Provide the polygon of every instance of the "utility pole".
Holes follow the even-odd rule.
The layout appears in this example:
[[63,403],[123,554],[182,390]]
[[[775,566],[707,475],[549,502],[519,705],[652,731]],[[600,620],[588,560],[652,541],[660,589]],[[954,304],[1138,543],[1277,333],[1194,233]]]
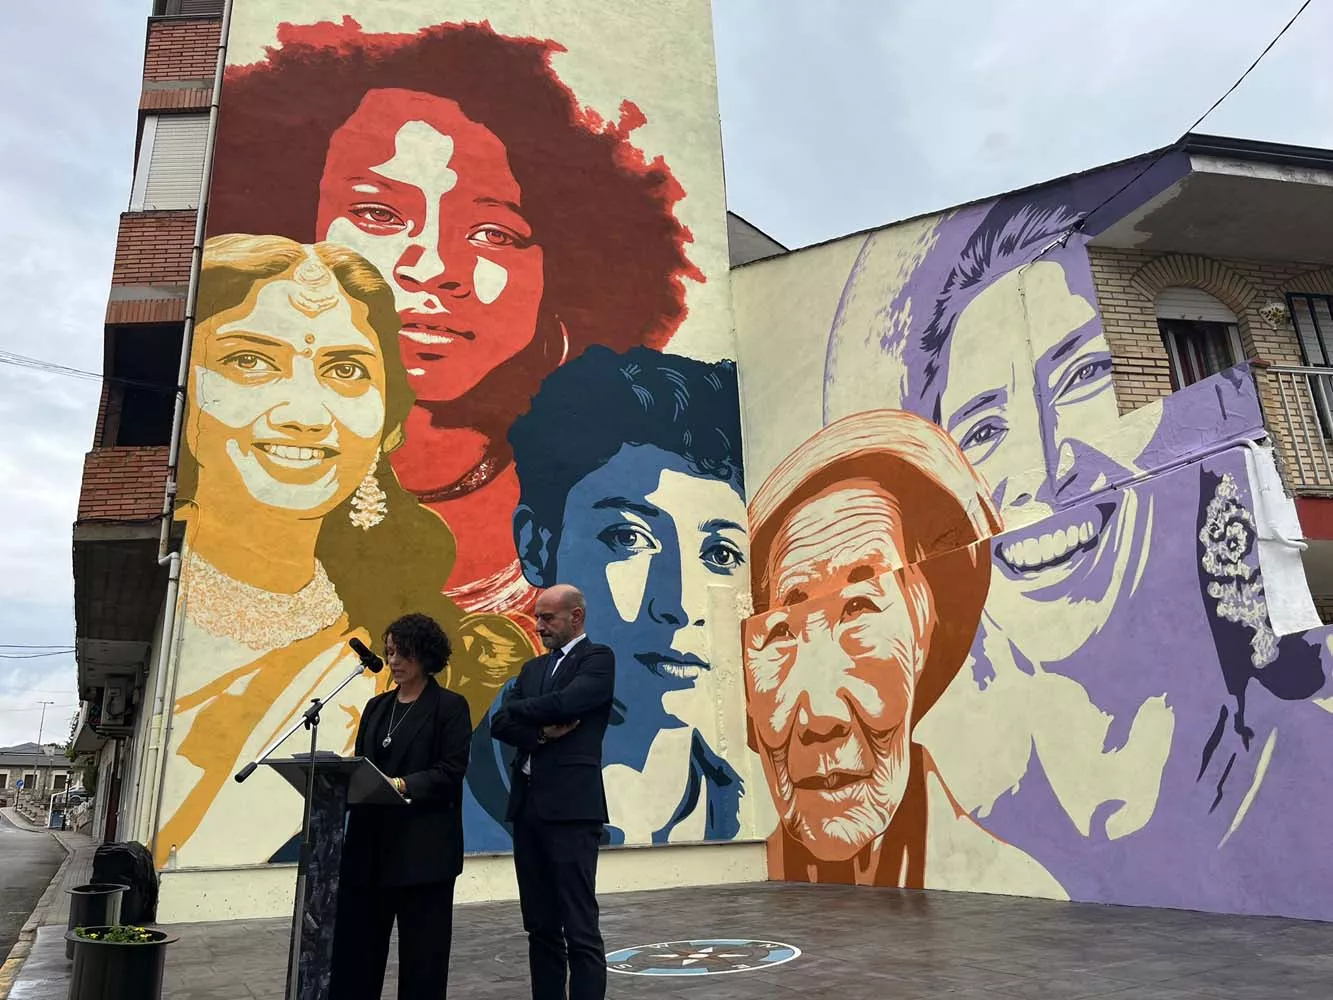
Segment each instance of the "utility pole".
[[38,703],[41,707],[41,719],[39,725],[39,736],[38,743],[39,749],[42,745],[42,739],[44,731],[44,722],[46,707],[55,704],[55,701],[41,701]]

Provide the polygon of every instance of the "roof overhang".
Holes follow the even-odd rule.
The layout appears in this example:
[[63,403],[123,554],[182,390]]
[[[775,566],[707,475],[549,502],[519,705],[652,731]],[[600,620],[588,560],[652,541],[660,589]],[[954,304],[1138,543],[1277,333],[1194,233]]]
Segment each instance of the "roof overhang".
[[1189,137],[1179,147],[1188,156],[1189,172],[1122,217],[1091,239],[1089,245],[1156,252],[1305,262],[1314,265],[1333,263],[1333,152],[1205,137]]

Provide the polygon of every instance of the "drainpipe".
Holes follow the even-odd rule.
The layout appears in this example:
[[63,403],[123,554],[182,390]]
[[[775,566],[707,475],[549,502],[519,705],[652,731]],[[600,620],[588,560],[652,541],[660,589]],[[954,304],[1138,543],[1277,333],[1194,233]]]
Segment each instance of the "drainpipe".
[[[1071,499],[1065,503],[1057,505],[1057,509],[1062,510],[1081,505],[1104,493],[1120,490],[1150,478],[1168,473],[1187,465],[1239,447],[1244,447],[1251,451],[1257,464],[1262,448],[1250,437],[1237,437],[1220,442],[1208,448],[1179,457],[1158,467],[1126,476],[1108,483],[1098,489]],[[1303,551],[1309,546],[1305,542],[1288,538],[1270,524],[1271,536],[1258,535],[1260,540],[1277,542],[1287,547]],[[1266,502],[1262,495],[1265,491],[1260,489],[1252,492],[1257,518],[1260,523],[1267,523]]]
[[[221,21],[202,170],[186,300],[186,308],[168,461],[168,476],[164,494],[158,555],[158,564],[167,567],[168,577],[162,629],[159,645],[160,655],[154,693],[154,737],[149,747],[153,763],[144,773],[155,791],[148,804],[149,851],[156,857],[161,804],[165,784],[166,760],[172,729],[171,705],[174,701],[175,675],[178,658],[178,644],[174,642],[181,570],[181,553],[170,549],[170,531],[174,516],[178,473],[198,287],[205,234],[207,200],[210,186],[220,98],[226,61],[227,42],[234,0],[225,0]],[[167,676],[171,674],[172,702],[167,701]]]

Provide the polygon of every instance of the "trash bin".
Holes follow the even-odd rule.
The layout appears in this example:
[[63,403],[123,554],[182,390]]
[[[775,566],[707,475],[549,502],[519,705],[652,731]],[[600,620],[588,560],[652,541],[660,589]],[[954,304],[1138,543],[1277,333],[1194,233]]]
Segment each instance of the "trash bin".
[[155,922],[158,896],[158,877],[150,854],[144,845],[133,842],[102,844],[95,852],[93,866],[93,882],[124,885],[126,889],[121,904],[120,919],[125,924],[141,925]]
[[[122,884],[94,883],[71,888],[67,929],[72,930],[79,927],[107,926],[120,924],[123,894],[127,891]],[[74,956],[74,943],[67,940],[66,957],[71,960]]]

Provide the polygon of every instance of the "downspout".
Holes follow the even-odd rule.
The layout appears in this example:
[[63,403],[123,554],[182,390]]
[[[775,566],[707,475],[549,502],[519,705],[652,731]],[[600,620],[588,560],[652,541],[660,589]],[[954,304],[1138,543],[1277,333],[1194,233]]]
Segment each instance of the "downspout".
[[161,804],[165,786],[166,760],[172,729],[172,713],[166,698],[168,674],[172,676],[173,703],[178,649],[174,642],[181,570],[181,553],[170,549],[170,532],[174,517],[180,452],[191,358],[191,350],[206,223],[206,212],[211,180],[217,125],[233,0],[225,0],[219,35],[190,266],[178,377],[168,461],[168,475],[164,494],[157,564],[168,567],[168,577],[161,637],[159,664],[154,693],[154,739],[148,750],[153,756],[152,769],[146,769],[145,777],[151,778],[155,791],[149,803],[150,854],[156,859]]
[[[1121,490],[1150,478],[1169,473],[1187,465],[1239,447],[1244,447],[1251,451],[1257,463],[1263,449],[1252,438],[1243,436],[1224,440],[1204,449],[1179,457],[1154,468],[1125,476],[1056,506],[1059,511],[1084,504],[1104,493]],[[1308,547],[1306,542],[1287,538],[1271,524],[1267,524],[1272,536],[1263,535],[1257,536],[1264,541],[1275,541],[1289,548],[1303,551]],[[1261,494],[1265,491],[1258,489],[1252,492],[1255,511],[1260,523],[1268,523],[1266,503]]]

